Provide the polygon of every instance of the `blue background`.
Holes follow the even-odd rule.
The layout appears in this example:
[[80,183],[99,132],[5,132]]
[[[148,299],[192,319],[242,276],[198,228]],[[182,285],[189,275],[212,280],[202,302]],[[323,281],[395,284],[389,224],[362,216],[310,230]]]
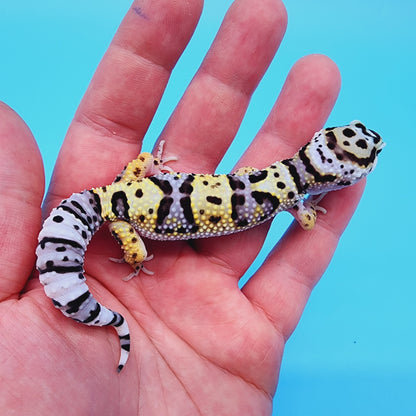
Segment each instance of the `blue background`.
[[[416,409],[414,396],[416,385],[415,243],[411,238],[415,229],[415,193],[413,187],[415,161],[415,82],[416,8],[414,0],[351,0],[344,2],[329,0],[285,0],[289,16],[288,30],[277,56],[254,97],[236,140],[220,167],[223,172],[229,170],[262,123],[273,103],[289,69],[298,58],[308,53],[325,53],[339,65],[343,79],[342,91],[328,124],[341,124],[357,118],[382,134],[387,144],[375,173],[370,176],[364,196],[327,272],[314,291],[299,325],[287,344],[273,413],[281,416],[298,415],[415,415]],[[49,0],[11,2],[2,0],[0,4],[0,98],[14,108],[27,122],[38,141],[45,163],[48,180],[68,125],[99,61],[130,4],[129,0],[75,0],[68,2]],[[177,86],[168,89],[146,139],[145,149],[149,150],[201,61],[231,1],[227,0],[208,0],[197,31],[172,76],[171,83]],[[283,213],[272,227],[274,237],[269,239],[252,270],[259,266],[267,252],[291,220]]]

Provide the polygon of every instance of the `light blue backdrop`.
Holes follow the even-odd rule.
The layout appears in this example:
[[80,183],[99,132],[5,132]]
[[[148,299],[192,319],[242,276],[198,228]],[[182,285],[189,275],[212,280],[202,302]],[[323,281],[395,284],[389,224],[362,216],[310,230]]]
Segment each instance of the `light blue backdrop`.
[[[230,168],[261,124],[274,101],[290,67],[301,56],[311,53],[326,53],[339,65],[344,83],[338,101],[328,124],[340,124],[358,118],[381,133],[387,144],[375,173],[370,178],[362,201],[326,274],[312,295],[299,326],[287,344],[273,413],[280,416],[335,415],[415,415],[416,364],[415,305],[416,282],[414,229],[416,200],[413,187],[415,163],[415,88],[416,8],[414,0],[354,0],[339,2],[332,0],[285,0],[289,16],[288,30],[280,50],[253,99],[236,141],[220,168],[225,171]],[[96,67],[129,5],[130,0],[75,0],[68,2],[49,0],[11,2],[0,0],[0,98],[14,108],[28,123],[39,143],[44,159],[48,178],[69,123]],[[145,147],[149,149],[192,76],[214,36],[231,0],[207,0],[203,16],[193,39],[172,77],[177,88],[168,90],[146,140]],[[283,214],[273,226],[274,239],[268,239],[255,267],[259,265],[279,234],[291,220]]]

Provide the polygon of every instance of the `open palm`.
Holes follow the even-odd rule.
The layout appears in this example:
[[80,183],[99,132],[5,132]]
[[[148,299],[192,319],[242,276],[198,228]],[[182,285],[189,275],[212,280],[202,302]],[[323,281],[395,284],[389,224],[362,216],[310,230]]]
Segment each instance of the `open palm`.
[[[0,409],[16,409],[18,414],[42,414],[59,410],[60,414],[181,415],[262,415],[270,414],[285,342],[295,327],[313,287],[326,268],[340,236],[359,200],[364,183],[332,194],[322,202],[329,214],[320,217],[314,230],[306,232],[294,223],[242,290],[238,289],[238,281],[253,261],[265,238],[268,228],[266,224],[240,234],[188,242],[146,242],[148,251],[156,257],[145,266],[154,272],[154,276],[142,275],[126,283],[120,279],[130,273],[128,266],[111,263],[107,258],[120,256],[119,249],[104,226],[91,242],[85,261],[87,282],[95,297],[103,304],[123,314],[129,324],[132,337],[132,351],[126,367],[120,374],[115,373],[119,350],[118,338],[112,328],[93,328],[77,324],[56,311],[37,280],[30,278],[35,261],[34,253],[41,222],[41,202],[43,195],[43,171],[40,156],[33,138],[21,119],[6,106],[0,105],[0,182],[2,189],[0,271],[0,350],[2,390],[0,394]],[[132,5],[99,67],[69,129],[58,159],[44,207],[45,214],[71,193],[110,183],[126,163],[139,154],[142,139],[152,119],[172,70],[195,28],[202,6],[202,1],[145,0]],[[170,166],[177,171],[213,173],[236,134],[252,94],[276,51],[285,31],[287,14],[278,0],[237,0],[230,9],[210,50],[160,137],[166,141],[165,154],[179,156]],[[292,156],[324,123],[335,101],[340,83],[337,68],[328,58],[316,55],[301,59],[292,69],[277,101],[265,123],[237,166],[263,167],[276,160]]]

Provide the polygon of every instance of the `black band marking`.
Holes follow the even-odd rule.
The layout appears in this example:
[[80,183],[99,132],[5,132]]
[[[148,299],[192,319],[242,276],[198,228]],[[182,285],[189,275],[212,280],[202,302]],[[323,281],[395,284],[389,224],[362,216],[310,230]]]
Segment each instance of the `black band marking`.
[[191,198],[188,196],[184,197],[183,196],[180,200],[180,204],[183,210],[184,216],[186,220],[190,225],[194,224],[194,218],[191,206]]
[[229,175],[226,175],[229,181],[230,186],[233,191],[238,190],[236,189],[241,189],[241,190],[245,189],[245,185],[244,182],[239,179],[238,178],[237,176],[232,174],[227,174]]
[[48,261],[46,264],[46,268],[42,269],[38,268],[39,274],[43,274],[51,272],[54,272],[60,274],[71,273],[76,272],[80,272],[84,271],[82,265],[76,266],[63,266],[55,265],[52,261]]
[[85,324],[91,322],[95,319],[97,318],[101,311],[101,307],[99,303],[97,301],[96,306],[93,310],[90,310],[90,315],[84,320],[81,322]]
[[256,191],[252,191],[251,195],[256,202],[260,205],[261,205],[268,201],[271,205],[272,206],[272,210],[269,214],[269,215],[277,209],[280,203],[279,199],[275,196],[270,193],[266,192]]
[[191,185],[195,178],[194,176],[190,174],[187,177],[183,182],[179,188],[179,192],[185,194],[190,195],[193,191],[193,186]]
[[172,197],[167,196],[161,199],[157,212],[157,218],[156,222],[158,226],[162,225],[165,219],[169,214],[170,212],[170,208],[173,202],[174,201]]
[[167,180],[161,180],[158,178],[154,176],[147,178],[152,182],[158,187],[160,188],[162,192],[166,195],[171,195],[173,191],[172,187],[169,181]]
[[80,244],[75,241],[69,239],[54,237],[45,237],[39,242],[39,246],[43,249],[44,249],[46,244],[49,243],[54,244],[65,245],[70,246],[74,248],[83,249],[83,248]]
[[58,206],[57,209],[61,209],[71,214],[72,215],[87,228],[91,233],[94,229],[94,228],[90,226],[89,222],[81,215],[76,211],[67,205],[64,205],[62,204]]
[[297,189],[298,194],[300,194],[304,193],[306,189],[302,186],[301,179],[296,167],[291,163],[290,159],[288,159],[281,162],[288,167],[289,171],[289,172]]
[[88,299],[91,295],[89,291],[86,291],[81,295],[67,304],[68,308],[64,311],[68,314],[73,314],[79,311],[80,306]]
[[[320,183],[330,182],[334,182],[336,180],[336,176],[330,174],[322,175],[315,169],[310,160],[307,156],[305,152],[307,145],[300,149],[299,152],[299,156],[305,166],[306,171],[314,176],[315,182]],[[332,132],[328,132],[327,135],[331,133],[333,134]]]

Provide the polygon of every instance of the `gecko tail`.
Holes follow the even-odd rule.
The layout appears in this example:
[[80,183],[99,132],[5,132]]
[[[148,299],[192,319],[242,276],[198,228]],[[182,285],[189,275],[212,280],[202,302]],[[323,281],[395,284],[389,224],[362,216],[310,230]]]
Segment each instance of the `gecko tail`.
[[62,201],[58,207],[54,209],[45,221],[39,236],[39,243],[36,250],[37,258],[36,266],[39,272],[39,278],[44,287],[46,295],[51,298],[55,307],[61,310],[64,315],[78,322],[92,326],[113,326],[118,333],[121,350],[118,372],[123,368],[127,361],[130,349],[130,335],[127,323],[122,315],[109,309],[98,302],[90,292],[85,278],[83,265],[86,249],[92,237],[104,222],[101,216],[101,208],[99,196],[90,190],[71,195],[68,199]]

